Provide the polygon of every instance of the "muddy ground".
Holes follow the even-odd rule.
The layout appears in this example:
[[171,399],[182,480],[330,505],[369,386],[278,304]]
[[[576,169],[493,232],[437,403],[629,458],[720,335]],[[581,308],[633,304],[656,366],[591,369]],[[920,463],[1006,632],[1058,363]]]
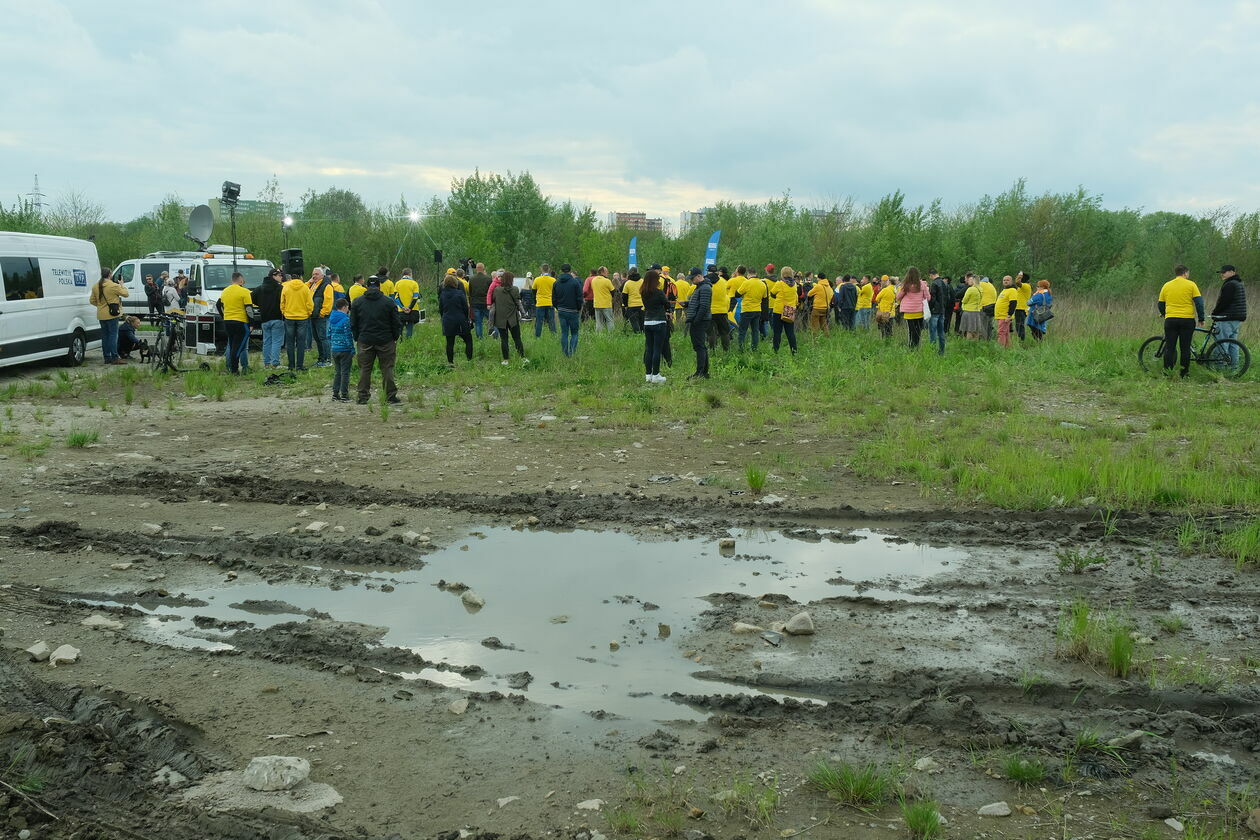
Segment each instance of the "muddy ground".
[[[5,837],[409,837],[614,835],[908,837],[899,807],[843,808],[807,786],[804,776],[820,760],[879,763],[897,770],[908,796],[939,801],[948,837],[1177,837],[1173,820],[1242,837],[1260,766],[1260,579],[1220,558],[1177,553],[1174,515],[1065,510],[1044,514],[967,510],[911,485],[866,486],[837,466],[829,492],[803,494],[773,481],[765,494],[733,494],[744,459],[703,443],[603,426],[599,418],[462,423],[410,416],[384,427],[376,415],[314,399],[211,403],[180,413],[134,408],[92,446],[0,461],[0,824]],[[331,785],[341,803],[306,815],[283,810],[300,796],[191,798],[207,781],[273,753],[309,759],[312,783]],[[1126,680],[1066,654],[1056,635],[1065,605],[1080,597],[1132,630],[1138,664]],[[37,425],[57,440],[101,414],[82,407],[17,404],[9,428]],[[768,825],[750,819],[734,789],[778,790]],[[80,649],[78,661],[53,668],[23,653],[38,640]],[[1021,787],[1004,775],[1012,755],[1044,765],[1045,778]],[[806,610],[817,633],[782,637],[773,629]],[[1006,818],[979,817],[977,809],[1004,800],[1015,812]],[[455,644],[456,628],[485,629],[481,643]],[[1104,559],[1074,574],[1067,552]],[[749,442],[770,461],[784,442]],[[484,608],[460,600],[464,585],[486,597]],[[635,558],[654,563],[633,588]],[[734,634],[737,621],[771,631]],[[509,671],[515,656],[538,672]]]

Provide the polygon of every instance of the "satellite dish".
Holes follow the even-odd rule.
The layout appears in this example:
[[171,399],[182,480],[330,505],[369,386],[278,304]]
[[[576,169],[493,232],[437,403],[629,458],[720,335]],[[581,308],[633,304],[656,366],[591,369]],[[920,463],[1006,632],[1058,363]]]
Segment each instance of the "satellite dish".
[[194,208],[189,217],[188,224],[188,231],[185,235],[186,238],[198,244],[200,249],[204,250],[212,232],[214,224],[213,214],[208,205],[203,204]]

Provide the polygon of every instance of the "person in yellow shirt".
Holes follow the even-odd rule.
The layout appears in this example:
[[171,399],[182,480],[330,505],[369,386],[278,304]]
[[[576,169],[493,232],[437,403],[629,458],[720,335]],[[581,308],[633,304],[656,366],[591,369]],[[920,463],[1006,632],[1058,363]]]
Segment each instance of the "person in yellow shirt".
[[313,296],[307,283],[298,275],[290,275],[290,279],[283,284],[281,291],[281,312],[285,322],[285,343],[289,371],[304,371],[305,354],[310,338],[310,318],[314,309]]
[[621,290],[626,319],[631,325],[632,332],[641,333],[643,325],[643,302],[641,294],[643,280],[637,270],[631,269]]
[[810,329],[816,331],[820,330],[825,334],[829,334],[830,316],[830,309],[833,291],[825,273],[820,272],[814,285],[810,290],[809,297],[811,302],[810,315]]
[[875,289],[869,275],[863,275],[857,290],[857,301],[855,311],[855,325],[865,329],[869,329],[872,316],[873,301]]
[[882,275],[880,289],[874,300],[877,313],[876,322],[880,332],[884,338],[891,338],[896,300],[896,290],[889,275]]
[[960,324],[959,329],[968,340],[976,340],[984,330],[982,321],[984,317],[982,309],[982,295],[977,283],[975,275],[967,272],[964,279],[966,290],[962,298]]
[[[418,321],[418,312],[415,316],[410,314],[418,308],[419,286],[412,276],[412,269],[404,268],[402,276],[394,285],[394,296],[402,310],[402,317],[404,328],[404,336],[408,338],[412,337],[415,326]],[[416,318],[410,321],[409,318]]]
[[253,305],[251,293],[244,285],[245,279],[242,273],[234,272],[229,286],[223,290],[220,297],[227,340],[225,359],[228,372],[233,375],[248,374],[249,320],[246,307]]
[[1205,306],[1200,290],[1194,282],[1189,279],[1189,272],[1185,265],[1176,265],[1174,279],[1164,284],[1158,298],[1158,309],[1164,320],[1164,371],[1170,373],[1177,359],[1178,349],[1180,354],[1180,376],[1184,378],[1188,376],[1191,357],[1191,347],[1196,321],[1201,328],[1205,321]]
[[379,266],[376,276],[380,278],[380,289],[383,295],[388,298],[393,297],[395,289],[395,284],[390,278],[390,273],[387,266]]
[[997,321],[997,339],[1000,346],[1010,349],[1010,340],[1011,326],[1018,301],[1018,292],[1013,278],[1008,275],[1002,278],[1003,291],[999,295],[995,304],[995,317]]
[[770,289],[774,297],[772,308],[774,316],[772,320],[773,348],[776,353],[780,350],[782,336],[786,333],[790,350],[794,356],[797,351],[797,344],[795,328],[795,316],[799,301],[799,289],[794,270],[789,266],[785,266],[780,269],[780,276]]
[[724,351],[729,351],[730,341],[729,311],[731,302],[730,281],[722,277],[715,265],[709,265],[705,275],[711,285],[711,317],[709,323],[708,345],[710,350],[715,350],[719,340]]
[[1029,301],[1033,293],[1032,287],[1030,283],[1030,274],[1024,271],[1019,271],[1016,276],[1014,288],[1017,294],[1017,301],[1014,319],[1015,330],[1020,341],[1024,342],[1026,333],[1025,328],[1029,307]]
[[676,292],[672,326],[676,326],[681,328],[684,320],[684,311],[686,303],[689,299],[694,290],[694,284],[685,279],[680,276],[674,283]]
[[740,292],[742,297],[741,312],[738,335],[738,349],[744,350],[746,337],[751,332],[751,343],[753,351],[757,349],[762,338],[760,326],[770,292],[769,282],[756,277],[748,277],[741,283]]
[[347,291],[347,296],[352,303],[367,290],[364,281],[364,276],[361,274],[353,276],[351,285]]
[[984,326],[985,338],[989,340],[994,339],[996,320],[995,312],[998,293],[988,276],[982,276],[978,285],[981,295],[982,310],[986,317]]
[[615,291],[614,282],[609,278],[607,267],[601,267],[592,278],[591,283],[595,316],[595,328],[597,332],[604,330],[611,332],[614,324],[613,311],[613,295]]
[[535,293],[535,313],[534,318],[535,338],[541,337],[544,321],[554,335],[557,331],[555,310],[553,304],[552,291],[557,279],[551,275],[551,265],[543,264],[540,268],[540,273],[533,281],[533,289]]

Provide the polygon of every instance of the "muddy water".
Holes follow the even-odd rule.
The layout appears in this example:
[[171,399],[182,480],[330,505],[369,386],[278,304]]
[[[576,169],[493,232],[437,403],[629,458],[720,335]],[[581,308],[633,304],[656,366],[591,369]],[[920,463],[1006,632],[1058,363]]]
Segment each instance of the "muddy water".
[[[335,620],[389,628],[383,644],[412,649],[429,661],[482,666],[486,675],[472,678],[434,669],[404,676],[419,677],[470,690],[522,691],[534,701],[577,711],[642,720],[696,719],[699,714],[666,698],[669,693],[748,692],[752,690],[695,679],[692,674],[705,668],[679,646],[678,638],[693,629],[710,593],[783,594],[800,603],[854,591],[876,598],[918,599],[891,588],[937,574],[965,556],[962,551],[895,542],[867,530],[806,540],[764,531],[735,532],[736,551],[723,553],[712,540],[642,540],[623,533],[524,531],[494,528],[477,531],[428,556],[425,569],[382,576],[363,585],[336,590],[299,585],[240,582],[183,594],[206,601],[209,607],[157,607],[146,620],[146,634],[165,643],[217,647],[231,646],[231,632],[196,629],[191,618],[206,615],[225,621],[249,621],[259,628],[304,618],[293,614],[265,614],[239,608],[247,600],[280,602],[329,614]],[[485,601],[485,607],[471,610],[455,592],[437,587],[438,580],[463,583]],[[809,649],[809,637],[788,638],[773,652],[776,658]],[[481,642],[495,636],[506,648],[493,650]],[[750,615],[770,622],[769,612],[752,606]],[[786,621],[793,609],[773,610],[773,617]],[[526,688],[520,689],[522,671],[533,677]]]

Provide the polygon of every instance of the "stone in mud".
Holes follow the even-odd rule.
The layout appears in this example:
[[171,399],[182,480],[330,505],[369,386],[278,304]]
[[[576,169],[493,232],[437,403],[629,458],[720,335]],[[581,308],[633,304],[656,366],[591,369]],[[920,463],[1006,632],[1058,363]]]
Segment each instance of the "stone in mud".
[[1253,832],[1253,833],[1260,834],[1260,808],[1253,808],[1249,813],[1246,823],[1247,828]]
[[147,536],[158,536],[162,534],[163,530],[162,525],[155,523],[144,523],[139,526],[140,533]]
[[731,632],[737,634],[745,634],[760,633],[765,629],[759,626],[744,622],[735,622]]
[[616,641],[611,641],[609,644],[609,650],[614,653],[620,649],[620,644]]
[[318,520],[308,523],[303,530],[310,533],[320,533],[329,527],[329,523],[325,521]]
[[727,537],[719,539],[718,546],[720,550],[729,551],[734,550],[736,545],[734,538]]
[[406,545],[411,546],[421,546],[428,545],[431,541],[431,537],[414,531],[406,531],[401,536],[401,542]]
[[1008,803],[1001,801],[984,806],[977,810],[978,815],[992,817],[1008,817],[1012,814],[1012,810]]
[[59,664],[77,662],[78,658],[81,653],[79,649],[67,644],[63,644],[57,648],[49,655],[48,660],[50,666],[55,667]]
[[376,526],[368,526],[364,533],[368,536],[381,536],[385,534],[385,530]]
[[253,758],[243,773],[243,783],[252,790],[263,791],[289,790],[306,780],[310,773],[310,764],[306,759],[286,756],[263,756]]
[[500,809],[513,802],[521,800],[519,796],[508,796],[496,800],[497,806]]
[[448,711],[455,715],[459,716],[465,714],[468,708],[469,704],[468,698],[460,698],[448,704]]
[[1170,828],[1175,832],[1179,833],[1183,832],[1185,827],[1183,823],[1175,818],[1170,817],[1170,818],[1164,820],[1164,824]]
[[940,772],[942,768],[938,762],[931,757],[924,757],[917,760],[914,764],[914,769],[921,772],[932,773]]
[[601,810],[606,801],[599,799],[590,799],[579,803],[575,806],[577,810],[597,811]]
[[25,651],[31,657],[31,661],[36,662],[40,662],[47,661],[51,652],[50,646],[42,640],[37,642]]
[[516,690],[523,690],[527,689],[534,679],[532,674],[527,671],[523,671],[507,675],[506,679],[509,687]]
[[814,622],[808,612],[800,612],[789,619],[784,628],[785,632],[790,635],[812,635],[816,632]]
[[165,765],[156,772],[152,778],[152,783],[156,785],[161,785],[171,787],[177,787],[187,782],[188,778],[172,768],[168,765]]
[[134,564],[130,562],[121,562],[117,563],[111,564],[110,569],[116,571],[126,571],[132,568]]
[[467,590],[462,593],[461,598],[462,603],[467,607],[471,609],[479,609],[485,606],[485,602],[483,598],[471,590]]
[[80,621],[81,626],[91,629],[114,631],[118,631],[124,628],[123,622],[98,614],[94,614]]
[[1146,732],[1139,730],[1134,730],[1126,735],[1113,738],[1107,742],[1109,747],[1118,748],[1127,748],[1136,745],[1144,739]]

